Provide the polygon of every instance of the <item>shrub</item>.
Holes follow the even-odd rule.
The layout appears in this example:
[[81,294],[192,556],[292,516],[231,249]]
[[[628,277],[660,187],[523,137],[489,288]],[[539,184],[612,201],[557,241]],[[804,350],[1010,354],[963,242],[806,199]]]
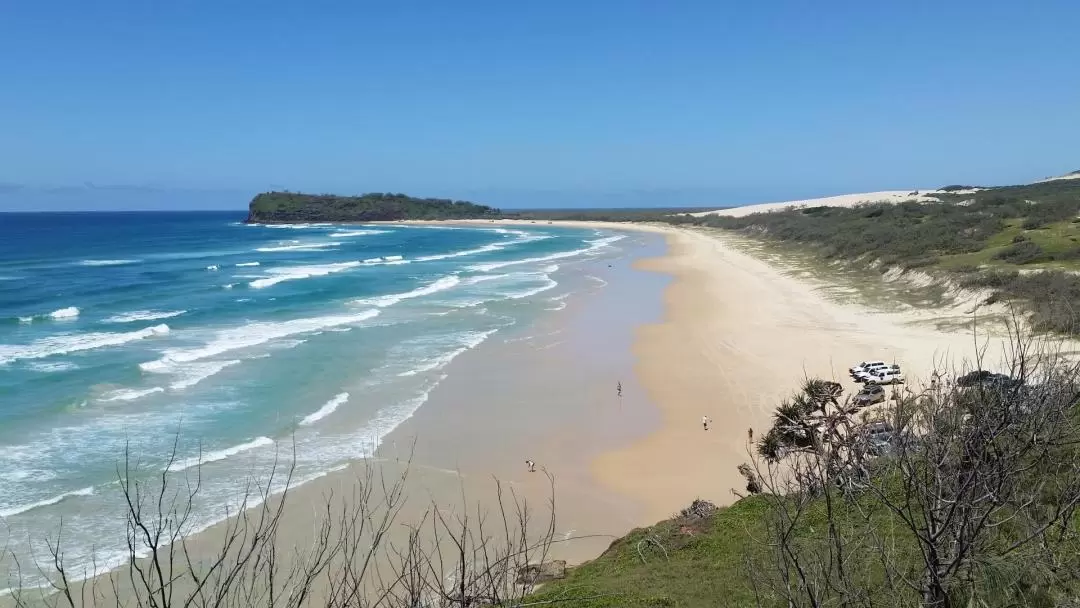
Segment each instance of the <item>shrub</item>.
[[1010,246],[995,255],[995,259],[1018,265],[1033,263],[1050,259],[1040,246],[1030,241],[1026,240]]

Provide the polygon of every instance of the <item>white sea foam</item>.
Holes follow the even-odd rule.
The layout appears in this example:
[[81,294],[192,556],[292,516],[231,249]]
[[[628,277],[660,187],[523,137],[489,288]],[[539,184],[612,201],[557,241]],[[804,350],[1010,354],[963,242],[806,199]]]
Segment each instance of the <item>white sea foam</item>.
[[384,255],[383,260],[388,262],[399,261],[403,260],[403,256],[397,255],[395,256],[385,256]]
[[550,235],[531,234],[527,232],[501,229],[496,229],[492,231],[507,234],[512,234],[522,237],[515,240],[509,240],[493,243],[472,249],[464,250],[442,254],[436,254],[415,258],[415,261],[421,262],[426,261],[434,261],[446,259],[476,255],[501,250],[512,246],[545,239],[552,238]]
[[219,270],[219,266],[217,265],[208,265],[206,268],[207,271],[217,271]]
[[590,241],[586,241],[591,244],[585,248],[569,251],[553,253],[545,256],[478,264],[469,267],[470,270],[485,272],[508,266],[531,263],[538,263],[573,257],[593,252],[608,246],[617,241],[626,238],[622,235],[616,235]]
[[330,328],[355,324],[373,318],[379,314],[378,309],[369,309],[358,313],[294,319],[282,322],[254,322],[236,327],[218,331],[210,341],[201,347],[185,349],[174,349],[166,350],[160,359],[140,364],[141,370],[153,372],[166,372],[178,365],[206,359],[231,351],[249,348],[293,335],[313,332]]
[[49,498],[34,502],[21,505],[12,506],[0,509],[0,519],[4,519],[41,507],[54,505],[72,497],[93,495],[94,491],[94,487],[87,487],[81,489],[60,494]]
[[106,323],[124,323],[145,321],[158,320],[176,317],[185,314],[187,310],[169,311],[137,310],[114,315],[103,320]]
[[44,373],[57,373],[67,371],[79,370],[79,366],[73,363],[61,361],[56,362],[40,361],[34,361],[27,364],[26,368],[32,371]]
[[555,305],[551,307],[547,307],[546,310],[551,311],[559,311],[565,309],[567,305],[566,299],[572,294],[568,292],[554,297],[548,298],[548,302],[549,301],[555,304]]
[[166,370],[180,377],[168,385],[171,391],[179,391],[189,388],[229,367],[240,363],[240,360],[228,360],[224,361],[196,362],[176,365]]
[[123,259],[104,259],[100,260],[96,259],[87,259],[85,260],[81,260],[76,264],[82,266],[94,267],[107,266],[124,265],[137,263],[141,260]]
[[255,267],[260,266],[260,262],[256,261],[254,262],[248,262],[238,263],[234,265],[237,267]]
[[458,356],[480,345],[490,336],[498,331],[498,328],[493,330],[465,332],[454,337],[461,346],[458,348],[422,362],[414,368],[398,374],[399,377],[407,377],[442,368]]
[[141,390],[137,389],[121,389],[110,392],[100,398],[100,401],[106,402],[121,401],[131,401],[153,394],[165,392],[163,387],[154,387]]
[[331,399],[316,411],[302,419],[299,424],[305,426],[313,424],[331,414],[341,405],[347,402],[349,396],[349,392],[342,392]]
[[247,224],[250,226],[277,229],[307,229],[333,226],[332,224],[322,223],[300,223],[296,224]]
[[297,251],[320,251],[340,246],[342,242],[326,242],[323,243],[297,244],[255,248],[259,252],[274,252]]
[[250,287],[258,289],[269,287],[285,281],[304,279],[319,276],[323,276],[342,271],[362,265],[359,261],[346,262],[320,265],[310,265],[280,268],[272,269],[268,271],[271,276],[255,280],[249,283]]
[[430,392],[447,376],[443,375],[429,384],[420,395],[395,405],[381,409],[376,414],[355,436],[358,441],[352,441],[351,445],[366,443],[370,447],[358,455],[368,459],[373,456],[387,435],[414,415],[428,399]]
[[49,313],[49,318],[56,320],[77,318],[81,311],[76,307],[66,307]]
[[123,333],[82,333],[62,334],[43,338],[27,344],[0,344],[0,365],[26,359],[38,359],[57,355],[122,345],[126,343],[151,337],[169,334],[169,326],[161,324],[136,331]]
[[405,300],[429,295],[452,288],[460,283],[460,279],[455,275],[449,275],[441,278],[431,283],[408,292],[396,294],[391,294],[353,301],[354,304],[363,305],[373,305],[381,308],[391,306]]
[[467,278],[465,282],[466,285],[470,285],[488,281],[505,279],[511,276],[510,274],[486,274],[482,275],[478,275]]
[[544,284],[536,287],[514,292],[503,294],[507,299],[520,299],[532,296],[554,288],[558,286],[558,282],[544,275],[545,280]]
[[76,307],[67,307],[45,314],[23,316],[17,317],[20,324],[31,324],[37,319],[66,320],[76,319],[80,315],[80,310]]
[[173,472],[178,472],[198,466],[213,462],[219,461],[250,450],[274,444],[273,440],[265,436],[261,436],[251,441],[215,451],[208,452],[200,455],[174,462],[169,466],[167,470]]
[[342,238],[383,234],[391,231],[381,230],[347,230],[330,233],[328,236],[331,238]]
[[432,261],[475,255],[500,250],[510,245],[510,243],[493,243],[476,248],[442,254],[427,255],[415,258],[417,262]]

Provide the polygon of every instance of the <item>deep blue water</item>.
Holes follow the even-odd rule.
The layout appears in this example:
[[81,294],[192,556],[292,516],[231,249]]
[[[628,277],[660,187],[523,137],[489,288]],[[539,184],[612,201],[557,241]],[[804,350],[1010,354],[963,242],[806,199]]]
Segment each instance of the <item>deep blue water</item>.
[[213,521],[253,463],[296,441],[297,479],[310,478],[374,452],[382,438],[421,406],[452,360],[494,334],[556,309],[571,285],[560,277],[577,262],[616,251],[618,235],[531,225],[525,228],[363,225],[247,226],[236,213],[102,213],[98,214],[0,214],[0,513],[13,539],[55,529],[63,516],[70,560],[85,559],[95,539],[100,560],[113,559],[104,532],[117,526],[115,492],[103,492],[115,480],[117,462],[129,448],[149,474],[165,469],[175,436],[180,438],[171,471],[179,473],[202,461],[201,525]]

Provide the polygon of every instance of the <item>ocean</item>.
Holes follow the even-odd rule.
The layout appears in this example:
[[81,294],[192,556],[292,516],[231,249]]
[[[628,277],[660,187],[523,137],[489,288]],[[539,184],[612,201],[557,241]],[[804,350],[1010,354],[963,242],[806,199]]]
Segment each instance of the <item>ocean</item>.
[[559,312],[582,278],[574,266],[619,253],[621,235],[598,230],[546,226],[340,225],[245,225],[238,213],[96,213],[92,214],[0,214],[0,541],[22,559],[24,576],[33,560],[26,539],[43,539],[63,527],[65,557],[72,570],[121,563],[127,554],[118,472],[128,453],[136,476],[189,475],[200,465],[201,486],[190,526],[191,532],[219,521],[226,505],[234,506],[250,474],[276,457],[295,461],[294,484],[322,476],[352,460],[371,457],[387,434],[423,407],[430,391],[447,377],[450,362],[494,336]]

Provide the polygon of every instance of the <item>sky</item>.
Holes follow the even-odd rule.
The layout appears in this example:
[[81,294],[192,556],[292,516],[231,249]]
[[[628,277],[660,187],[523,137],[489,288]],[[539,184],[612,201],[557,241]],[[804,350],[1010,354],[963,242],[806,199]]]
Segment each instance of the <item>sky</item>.
[[276,189],[350,194],[377,190],[468,199],[504,207],[637,206],[720,206],[873,190],[931,188],[943,185],[1021,183],[1080,169],[1080,82],[1075,65],[1080,53],[1080,3],[1070,0],[1015,1],[955,0],[891,2],[778,0],[757,2],[616,0],[328,2],[58,1],[0,3],[0,210],[243,209],[254,192]]

